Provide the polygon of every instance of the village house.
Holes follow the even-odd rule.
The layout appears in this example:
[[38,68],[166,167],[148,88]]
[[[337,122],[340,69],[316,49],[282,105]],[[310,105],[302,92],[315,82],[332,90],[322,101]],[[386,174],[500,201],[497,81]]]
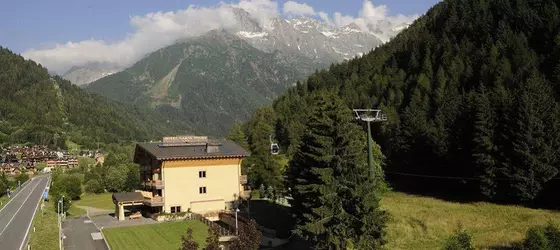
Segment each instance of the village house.
[[140,178],[144,190],[132,193],[113,194],[113,200],[116,206],[115,214],[119,220],[124,220],[124,212],[125,206],[143,205],[145,210],[151,213],[167,212],[172,214],[190,211],[210,217],[215,216],[220,212],[230,210],[233,202],[241,198],[248,198],[250,192],[244,189],[248,178],[241,174],[241,161],[250,154],[234,142],[229,140],[210,140],[206,137],[187,136],[183,137],[165,137],[162,142],[150,143],[138,143],[135,148],[134,162],[140,165]]

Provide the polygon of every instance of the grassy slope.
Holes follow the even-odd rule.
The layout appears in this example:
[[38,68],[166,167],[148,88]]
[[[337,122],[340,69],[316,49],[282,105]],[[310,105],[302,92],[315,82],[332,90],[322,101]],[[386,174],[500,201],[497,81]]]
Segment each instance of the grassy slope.
[[33,227],[35,227],[35,233],[31,228],[29,235],[30,235],[29,244],[31,249],[54,250],[59,249],[58,235],[59,231],[57,225],[57,216],[53,206],[52,202],[45,202],[45,205],[43,211],[41,211],[40,206],[36,213],[33,222]]
[[130,227],[104,229],[103,232],[112,250],[125,250],[129,249],[133,250],[140,249],[156,249],[165,250],[167,249],[174,250],[178,249],[181,243],[181,237],[186,234],[187,228],[190,227],[193,229],[193,235],[200,247],[204,247],[206,236],[207,238],[207,226],[199,221],[181,221],[177,222],[170,222]]
[[4,206],[5,206],[7,202],[8,202],[10,198],[9,199],[7,195],[3,195],[5,196],[1,196],[0,199],[0,209]]
[[470,203],[454,203],[431,198],[414,196],[401,193],[393,193],[384,197],[382,201],[382,207],[391,213],[391,218],[388,227],[388,242],[387,249],[436,249],[441,247],[445,239],[456,230],[459,222],[472,234],[475,247],[484,249],[497,246],[508,246],[523,239],[527,229],[534,225],[544,225],[550,220],[556,223],[560,223],[560,212],[526,208],[517,206],[499,205],[482,202]]
[[115,206],[112,200],[112,193],[104,193],[102,194],[86,194],[82,195],[78,201],[73,201],[73,205],[76,206],[87,206],[102,209],[114,210]]

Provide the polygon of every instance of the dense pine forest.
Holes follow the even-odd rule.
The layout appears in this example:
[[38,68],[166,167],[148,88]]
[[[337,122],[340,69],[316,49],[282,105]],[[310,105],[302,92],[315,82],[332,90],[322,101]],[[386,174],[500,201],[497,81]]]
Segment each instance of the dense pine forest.
[[[436,5],[390,42],[363,56],[315,73],[275,101],[272,107],[260,108],[244,126],[250,148],[255,156],[264,155],[270,134],[279,141],[283,152],[291,159],[307,142],[302,142],[314,104],[311,98],[313,93],[335,92],[349,108],[381,108],[388,115],[388,122],[373,127],[374,139],[380,146],[386,158],[383,168],[391,186],[403,190],[449,196],[455,199],[486,199],[501,202],[532,204],[542,201],[555,202],[551,195],[558,189],[558,167],[560,163],[560,112],[559,108],[560,84],[560,0],[446,0]],[[254,158],[249,159],[249,174],[254,176],[253,185],[260,186],[263,182],[281,189],[283,166],[275,167]],[[259,163],[270,170],[255,170]],[[240,133],[237,127],[233,134]]]
[[15,54],[5,48],[0,48],[0,92],[3,96],[0,100],[0,143],[32,143],[57,146],[64,148],[67,140],[77,143],[91,149],[96,148],[99,143],[111,143],[123,140],[145,140],[159,137],[165,134],[173,134],[180,131],[182,125],[168,122],[159,115],[151,111],[143,110],[109,100],[95,94],[89,94],[67,81],[57,76],[50,76],[46,69],[32,61]]

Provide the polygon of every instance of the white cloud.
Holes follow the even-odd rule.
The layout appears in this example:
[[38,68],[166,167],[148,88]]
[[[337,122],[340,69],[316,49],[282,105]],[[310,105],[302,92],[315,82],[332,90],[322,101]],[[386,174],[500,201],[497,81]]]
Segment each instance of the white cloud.
[[[119,41],[111,43],[101,40],[70,41],[66,43],[40,49],[30,49],[21,54],[25,57],[37,61],[51,70],[61,74],[73,66],[83,65],[89,62],[106,62],[123,68],[129,66],[147,54],[161,48],[172,44],[179,40],[200,35],[214,29],[223,29],[234,28],[239,25],[232,7],[243,8],[266,29],[272,20],[280,15],[277,1],[271,0],[242,0],[236,3],[221,3],[215,6],[203,7],[190,5],[186,9],[169,12],[155,12],[140,16],[134,16],[129,19],[133,32],[126,37]],[[363,30],[372,32],[385,41],[395,34],[395,28],[400,24],[413,21],[418,16],[388,16],[387,5],[374,6],[370,0],[365,0],[357,17],[342,14],[337,12],[331,14],[321,11],[317,11],[312,7],[304,3],[289,1],[283,5],[283,13],[289,15],[303,15],[314,16],[331,26],[341,27],[355,22]]]
[[284,4],[283,9],[284,14],[290,15],[301,16],[312,16],[316,15],[316,13],[312,6],[307,5],[309,4],[295,2],[293,1],[289,1]]
[[326,12],[320,11],[322,12],[317,13],[317,14],[322,20],[324,22],[328,25],[331,25],[332,27],[333,24],[329,16]]

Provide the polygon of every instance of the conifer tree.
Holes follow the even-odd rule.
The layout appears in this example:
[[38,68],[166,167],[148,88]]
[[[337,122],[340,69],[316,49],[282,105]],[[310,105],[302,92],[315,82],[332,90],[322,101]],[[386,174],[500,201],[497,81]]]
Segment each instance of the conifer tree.
[[260,244],[261,233],[258,228],[258,224],[254,220],[250,220],[248,224],[243,224],[239,231],[239,235],[230,243],[229,248],[231,250],[256,250],[259,248]]
[[219,236],[217,232],[211,227],[209,227],[208,230],[208,235],[206,241],[206,248],[205,246],[204,250],[221,250],[219,240]]
[[384,243],[384,230],[386,219],[386,213],[379,210],[378,199],[374,193],[375,183],[369,176],[365,153],[365,140],[364,133],[357,124],[352,123],[352,114],[335,95],[328,93],[319,93],[314,97],[312,114],[307,124],[301,143],[289,165],[287,176],[287,182],[292,198],[292,212],[296,220],[298,233],[313,244],[316,249],[340,249],[352,246],[361,249],[379,249]]
[[235,142],[248,151],[249,147],[249,146],[247,142],[247,139],[241,125],[239,123],[235,122],[229,132],[227,139],[231,140]]
[[496,191],[495,188],[495,184],[493,180],[497,176],[496,161],[495,155],[497,148],[495,144],[494,131],[495,116],[491,102],[484,86],[481,86],[480,90],[475,99],[475,120],[473,140],[475,145],[473,155],[474,162],[478,169],[478,171],[482,176],[480,187],[483,194],[490,198],[494,197]]
[[198,250],[198,243],[194,240],[193,235],[192,236],[193,230],[190,228],[187,229],[187,234],[182,236],[182,242],[181,246],[179,250]]
[[513,185],[516,200],[527,201],[531,201],[535,199],[543,187],[543,185],[557,175],[559,171],[557,167],[560,162],[560,157],[556,156],[560,149],[560,116],[559,107],[552,94],[552,89],[543,78],[531,77],[522,88],[517,108],[513,110],[516,118],[512,123],[512,130],[510,131],[512,140],[512,150],[510,169],[508,169],[508,177],[515,179]]

